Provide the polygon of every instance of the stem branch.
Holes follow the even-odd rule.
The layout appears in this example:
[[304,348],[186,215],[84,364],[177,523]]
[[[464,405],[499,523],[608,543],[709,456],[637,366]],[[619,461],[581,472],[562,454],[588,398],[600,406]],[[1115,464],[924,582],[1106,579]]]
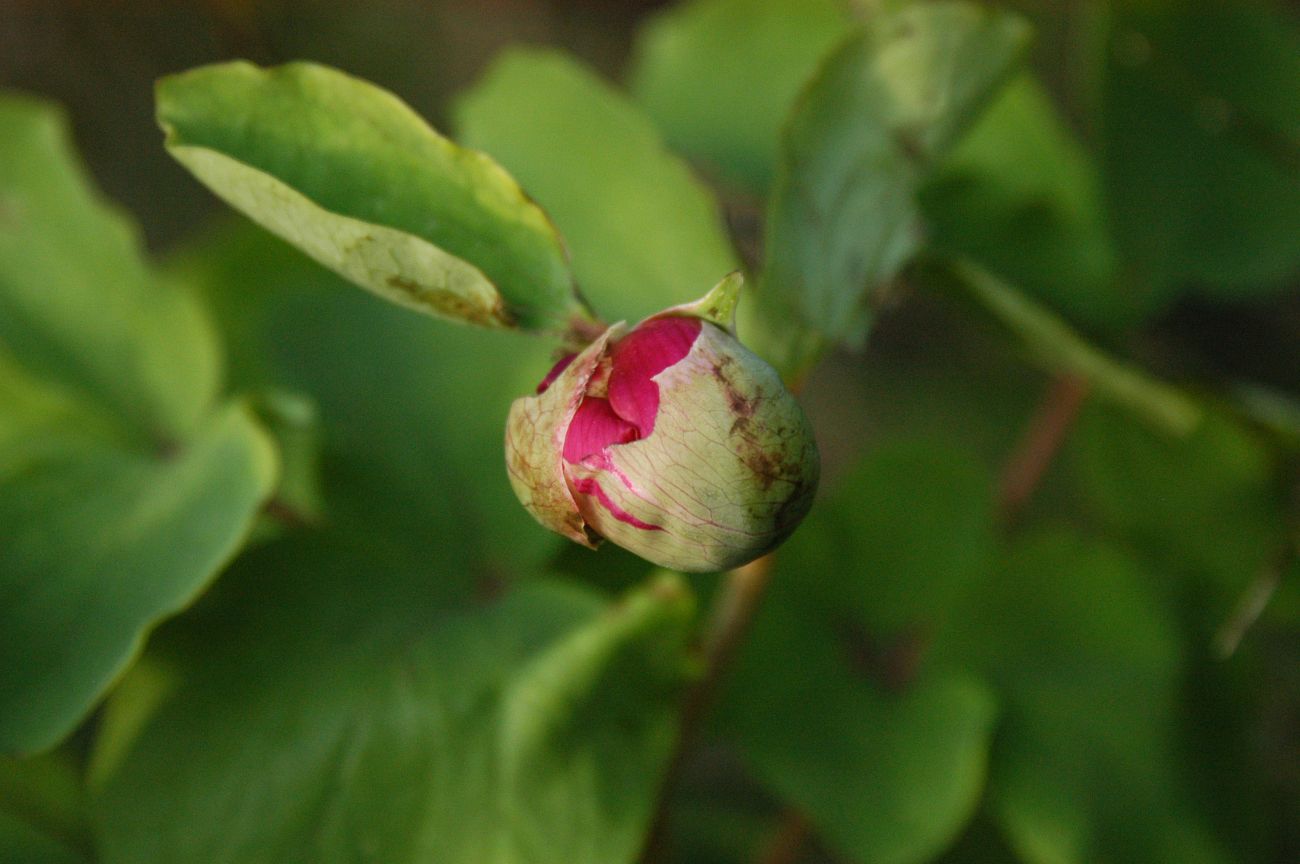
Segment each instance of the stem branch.
[[784,814],[775,834],[758,858],[758,864],[793,864],[798,860],[805,844],[811,838],[811,825],[799,811],[788,809]]
[[1155,378],[1133,364],[1114,358],[1090,344],[1060,316],[1026,296],[994,274],[971,261],[959,260],[926,262],[924,269],[938,277],[938,284],[969,301],[1018,340],[1037,364],[1050,373],[1077,377],[1087,382],[1095,394],[1127,407],[1156,426],[1178,436],[1188,434],[1198,426],[1204,415],[1204,408],[1180,389]]
[[1298,552],[1294,547],[1288,549],[1279,561],[1269,563],[1261,570],[1247,587],[1230,616],[1215,635],[1213,646],[1217,656],[1223,661],[1231,658],[1252,626],[1257,622],[1281,584],[1283,571]]
[[745,637],[756,614],[770,578],[774,557],[770,554],[728,573],[706,630],[704,646],[704,670],[700,678],[687,694],[682,712],[677,743],[665,776],[641,861],[645,864],[663,859],[667,837],[669,803],[681,772],[701,733],[704,721],[717,696],[719,686]]
[[1091,390],[1090,384],[1083,378],[1070,374],[1061,374],[1053,380],[1015,448],[1003,468],[999,485],[998,510],[1004,524],[1012,523],[1033,496],[1065,441]]

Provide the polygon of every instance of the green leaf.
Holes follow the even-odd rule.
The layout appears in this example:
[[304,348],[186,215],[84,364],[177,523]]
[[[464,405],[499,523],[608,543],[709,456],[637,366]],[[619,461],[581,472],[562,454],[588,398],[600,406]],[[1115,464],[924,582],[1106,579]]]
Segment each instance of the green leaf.
[[962,450],[932,441],[920,440],[883,445],[839,480],[802,529],[783,550],[779,566],[795,575],[852,571],[813,592],[825,595],[828,608],[844,608],[856,625],[885,641],[909,631],[932,634],[942,627],[968,584],[986,568],[994,551],[993,479],[987,469]]
[[505,418],[513,398],[532,392],[554,360],[547,344],[503,332],[484,332],[418,316],[372,300],[321,269],[276,238],[246,223],[230,226],[189,247],[175,265],[178,273],[202,288],[212,300],[230,345],[232,376],[239,388],[296,392],[313,400],[319,422],[322,508],[328,520],[363,524],[417,561],[453,560],[473,575],[504,579],[533,569],[562,541],[537,525],[517,501],[505,472],[503,442]]
[[737,265],[715,201],[679,159],[666,151],[658,132],[636,106],[588,70],[559,52],[531,49],[513,49],[500,56],[481,82],[461,99],[457,111],[459,131],[468,144],[492,152],[526,187],[562,229],[583,294],[610,320],[635,320],[696,298]]
[[990,477],[963,454],[940,446],[911,443],[880,450],[847,476],[781,553],[770,591],[742,653],[723,710],[723,730],[736,736],[749,763],[773,790],[812,821],[819,834],[852,860],[905,863],[928,861],[955,839],[980,800],[995,711],[994,694],[977,678],[962,672],[934,674],[918,665],[926,647],[959,612],[956,603],[987,565],[993,546]]
[[56,751],[33,759],[22,760],[0,757],[0,852],[6,860],[30,864],[85,864],[93,859],[90,854],[92,846],[81,779],[74,761],[67,752]]
[[695,0],[674,5],[648,22],[638,36],[630,84],[634,96],[664,132],[670,143],[715,175],[750,192],[764,195],[771,185],[778,157],[779,129],[801,87],[815,71],[818,61],[852,29],[848,4],[836,0]]
[[195,299],[174,286],[158,284],[143,261],[135,229],[94,190],[72,149],[66,122],[57,108],[33,99],[0,93],[0,242],[0,344],[16,354],[31,373],[71,389],[77,399],[95,402],[143,435],[160,439],[177,439],[196,429],[210,406],[218,386],[220,356],[214,333]]
[[32,429],[29,438],[0,442],[0,606],[0,750],[26,752],[48,748],[69,732],[139,652],[144,634],[159,620],[188,605],[238,549],[275,477],[274,454],[264,434],[241,409],[230,408],[215,417],[177,452],[159,454],[123,448],[119,443],[75,430],[83,418],[63,414],[60,423]]
[[153,624],[187,604],[238,549],[275,477],[275,454],[261,431],[239,407],[213,408],[219,361],[205,309],[171,283],[155,279],[137,253],[130,228],[98,200],[75,163],[56,111],[32,100],[0,98],[0,198],[5,208],[0,219],[0,751],[30,752],[47,748],[70,732],[130,663]]
[[560,240],[547,218],[497,164],[481,153],[460,148],[437,133],[392,94],[326,67],[301,63],[265,70],[240,62],[204,67],[159,81],[157,118],[167,134],[167,149],[212,190],[259,223],[349,279],[389,300],[444,317],[492,327],[559,328],[580,310]]
[[222,583],[229,589],[160,643],[160,655],[185,673],[135,738],[100,792],[100,834],[105,862],[151,860],[226,862],[353,861],[363,858],[391,862],[631,862],[637,853],[676,734],[676,704],[685,680],[685,645],[692,606],[680,582],[667,577],[609,607],[590,591],[547,581],[519,584],[497,600],[446,600],[426,591],[426,582],[454,575],[398,566],[371,539],[337,530],[268,546],[245,557]]
[[977,670],[995,683],[1006,705],[990,774],[991,810],[1022,859],[1033,864],[1076,862],[1223,861],[1225,855],[1195,809],[1185,759],[1177,746],[1184,650],[1168,610],[1162,607],[1135,561],[1103,542],[1059,531],[1035,535],[1017,545],[989,578],[971,590],[964,613],[937,648],[941,665]]
[[[810,817],[820,836],[851,860],[901,864],[928,861],[949,845],[974,813],[983,788],[996,704],[992,692],[976,679],[963,676],[926,676],[902,694],[882,693],[863,681],[853,682],[842,673],[813,687],[794,688],[794,680],[769,684],[770,698],[748,698],[728,730],[739,736],[744,752],[759,777],[775,792]],[[830,671],[819,663],[807,665],[802,656],[795,666],[817,676]]]
[[814,360],[824,344],[839,342],[861,345],[871,318],[869,297],[892,279],[920,245],[919,214],[915,193],[922,175],[943,155],[1012,70],[1027,40],[1027,28],[1019,18],[961,2],[912,5],[897,13],[879,17],[831,54],[796,105],[785,132],[780,167],[769,209],[766,240],[767,260],[758,296],[777,367],[796,375]]
[[1191,10],[1178,4],[1136,4],[1115,15],[1108,47],[1109,65],[1104,83],[1103,156],[1108,199],[1113,206],[1115,237],[1131,270],[1130,281],[1162,302],[1189,288],[1225,297],[1255,297],[1291,290],[1300,262],[1300,108],[1300,31],[1294,15],[1263,3],[1237,3],[1212,0]]
[[280,516],[289,516],[289,521],[311,523],[323,518],[324,505],[321,487],[321,431],[317,407],[314,401],[300,393],[269,389],[258,394],[251,406],[258,420],[274,440],[280,463],[279,475],[274,497]]
[[1260,441],[1227,418],[1212,412],[1189,436],[1171,436],[1138,424],[1116,411],[1095,406],[1084,414],[1069,451],[1072,470],[1087,510],[1116,533],[1136,543],[1172,568],[1176,581],[1186,592],[1195,587],[1195,607],[1211,628],[1227,617],[1238,595],[1265,567],[1274,565],[1285,546],[1287,530],[1284,503],[1275,480],[1272,459]]
[[1008,85],[942,164],[921,194],[930,244],[938,250],[969,255],[1001,273],[1053,307],[1086,325],[1114,327],[1134,323],[1145,310],[1133,293],[1120,290],[1097,171],[1035,77],[1024,75]]
[[4,851],[7,860],[29,864],[87,864],[92,860],[81,851],[42,831],[37,827],[7,812],[0,811],[0,850]]

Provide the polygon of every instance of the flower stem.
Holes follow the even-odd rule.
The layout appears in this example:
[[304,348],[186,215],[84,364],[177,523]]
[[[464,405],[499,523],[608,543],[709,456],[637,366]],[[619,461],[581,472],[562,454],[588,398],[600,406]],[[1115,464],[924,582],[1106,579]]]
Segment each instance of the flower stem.
[[704,721],[715,702],[721,682],[744,639],[757,612],[771,575],[774,556],[770,554],[727,573],[705,634],[703,643],[704,667],[703,674],[687,694],[683,707],[676,746],[664,778],[652,823],[640,861],[645,864],[663,860],[666,850],[670,801],[681,773],[701,734]]

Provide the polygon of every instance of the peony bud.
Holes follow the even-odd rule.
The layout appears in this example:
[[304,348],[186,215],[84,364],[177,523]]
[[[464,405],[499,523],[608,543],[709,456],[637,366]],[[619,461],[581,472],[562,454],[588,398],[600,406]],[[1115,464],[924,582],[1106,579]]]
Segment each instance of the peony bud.
[[507,422],[506,455],[512,485],[527,510],[547,528],[593,548],[603,537],[657,564],[678,570],[698,572],[731,569],[776,548],[795,528],[810,508],[819,475],[818,454],[807,419],[774,370],[736,340],[732,320],[740,278],[733,274],[699,302],[658,313],[627,332],[621,324],[612,327],[579,354],[563,358],[539,386],[537,394],[515,400]]

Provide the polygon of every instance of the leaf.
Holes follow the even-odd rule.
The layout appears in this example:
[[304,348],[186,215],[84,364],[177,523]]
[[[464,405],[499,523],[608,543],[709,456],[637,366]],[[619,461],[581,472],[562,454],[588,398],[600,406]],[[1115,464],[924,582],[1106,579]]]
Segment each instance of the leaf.
[[0,574],[0,750],[30,753],[50,747],[69,732],[139,652],[145,634],[156,622],[188,605],[239,548],[262,499],[268,494],[276,472],[273,450],[262,432],[242,410],[230,407],[176,453],[159,455],[125,448],[114,441],[77,433],[75,415],[33,433],[23,445],[7,440],[0,449]]
[[696,0],[675,5],[651,18],[638,35],[630,81],[631,92],[675,147],[701,164],[710,173],[760,196],[770,188],[778,159],[779,129],[802,85],[812,76],[820,59],[852,29],[846,4],[832,0]]
[[[983,788],[996,703],[991,691],[974,678],[936,676],[917,681],[914,687],[901,695],[884,694],[861,682],[852,688],[844,681],[831,681],[773,698],[749,700],[745,710],[753,717],[737,722],[735,729],[756,772],[773,790],[809,816],[819,835],[851,860],[898,864],[928,861],[950,844],[973,814]],[[816,710],[808,714],[794,711],[797,698]]]
[[1229,605],[1262,570],[1275,562],[1286,544],[1287,526],[1283,502],[1275,481],[1271,456],[1257,438],[1225,417],[1213,412],[1190,434],[1178,438],[1144,427],[1119,413],[1096,406],[1084,414],[1069,450],[1072,473],[1087,510],[1119,535],[1133,541],[1173,569],[1176,582],[1185,592],[1195,588],[1195,603],[1207,626],[1215,626],[1229,614]]
[[870,321],[869,296],[891,280],[921,244],[916,189],[922,176],[947,150],[1012,70],[1027,40],[1027,29],[1019,18],[962,3],[919,4],[874,20],[869,27],[840,46],[825,62],[796,105],[785,132],[778,175],[769,207],[766,242],[767,260],[758,296],[777,367],[797,374],[812,362],[823,344],[843,341],[860,346]]
[[81,780],[74,762],[66,752],[56,751],[33,759],[19,760],[0,757],[0,847],[7,860],[33,864],[85,864],[91,860],[90,851],[92,847]]
[[300,393],[274,390],[258,393],[252,405],[255,416],[274,440],[280,463],[278,480],[275,492],[275,503],[282,516],[289,515],[290,521],[313,522],[323,518],[324,505],[321,488],[320,441],[321,433],[317,407],[314,401]]
[[186,673],[141,730],[100,791],[100,833],[105,862],[149,860],[258,862],[382,860],[388,862],[616,862],[633,860],[650,816],[662,772],[675,738],[676,701],[685,680],[684,652],[691,607],[684,589],[675,579],[662,580],[610,607],[586,590],[547,581],[524,583],[492,602],[438,599],[423,588],[439,571],[397,567],[370,538],[339,530],[268,546],[244,558],[224,581],[230,593],[202,609],[160,645],[161,655]]
[[301,62],[267,70],[241,62],[204,67],[159,81],[157,98],[159,123],[167,133],[168,150],[210,188],[248,216],[354,282],[390,300],[443,317],[492,327],[557,328],[580,311],[559,237],[545,215],[495,162],[485,155],[459,147],[439,135],[392,94],[326,67]]
[[0,243],[0,344],[19,356],[30,373],[72,389],[77,399],[94,401],[142,434],[159,439],[178,439],[198,427],[216,394],[220,364],[219,346],[203,311],[190,295],[174,286],[159,286],[143,261],[135,228],[97,194],[72,151],[66,121],[55,107],[23,96],[0,95]]
[[1293,15],[1269,5],[1212,0],[1191,11],[1176,4],[1137,5],[1121,10],[1114,18],[1107,51],[1109,62],[1104,82],[1103,157],[1107,195],[1113,209],[1115,237],[1137,287],[1164,304],[1188,289],[1228,298],[1262,297],[1291,289],[1300,266],[1300,157],[1300,29]]
[[503,53],[476,87],[463,96],[457,107],[458,127],[465,142],[493,153],[530,191],[563,230],[582,291],[608,319],[636,321],[665,308],[692,300],[737,266],[715,201],[679,159],[666,151],[658,132],[636,106],[590,71],[560,52],[516,48]]
[[8,209],[0,223],[0,606],[0,752],[29,752],[49,748],[75,727],[137,654],[145,634],[159,620],[188,604],[238,548],[275,478],[275,457],[269,441],[241,408],[213,405],[220,360],[204,308],[173,283],[157,280],[140,259],[129,226],[97,199],[73,160],[63,123],[49,106],[15,97],[0,99],[0,198]]
[[373,302],[272,236],[247,224],[231,225],[188,247],[173,265],[180,276],[201,287],[213,303],[228,340],[234,383],[242,389],[293,391],[313,400],[319,426],[322,507],[328,522],[359,522],[416,561],[451,560],[474,577],[508,578],[534,569],[561,541],[535,524],[516,500],[505,471],[503,441],[506,414],[514,398],[533,391],[554,360],[547,344],[506,333],[473,330]]
[[957,604],[988,563],[993,545],[990,482],[987,472],[960,453],[941,446],[910,443],[880,450],[847,477],[782,551],[771,588],[740,657],[723,709],[722,729],[735,737],[758,776],[791,806],[806,814],[821,835],[850,860],[903,863],[929,861],[956,838],[980,800],[995,711],[995,696],[978,678],[964,672],[934,671],[919,665],[926,645],[944,631],[949,617],[963,614]]
[[19,861],[23,864],[87,864],[91,859],[62,841],[43,832],[38,828],[6,812],[0,811],[0,849],[4,850],[9,860]]
[[1117,261],[1110,237],[1097,169],[1056,111],[1041,83],[1025,74],[1006,87],[928,181],[921,195],[930,245],[941,251],[968,255],[998,271],[1046,303],[1084,325],[1118,327],[1132,324],[1146,311],[1132,292],[1121,291],[1116,276]]
[[841,573],[827,586],[810,590],[826,596],[827,608],[842,607],[859,627],[887,640],[913,629],[931,634],[942,627],[968,585],[988,566],[994,550],[993,479],[986,468],[961,449],[931,440],[911,440],[881,445],[841,479],[810,518],[810,532],[797,534],[782,552],[783,564],[792,574]]
[[1102,542],[1063,531],[1037,533],[1018,544],[985,582],[972,588],[963,618],[955,619],[947,640],[937,646],[936,664],[973,670],[994,682],[1006,704],[990,776],[991,810],[1022,859],[1033,864],[1095,861],[1144,862],[1157,860],[1228,861],[1194,805],[1184,757],[1177,746],[1184,650],[1168,610],[1162,607],[1133,559]]

